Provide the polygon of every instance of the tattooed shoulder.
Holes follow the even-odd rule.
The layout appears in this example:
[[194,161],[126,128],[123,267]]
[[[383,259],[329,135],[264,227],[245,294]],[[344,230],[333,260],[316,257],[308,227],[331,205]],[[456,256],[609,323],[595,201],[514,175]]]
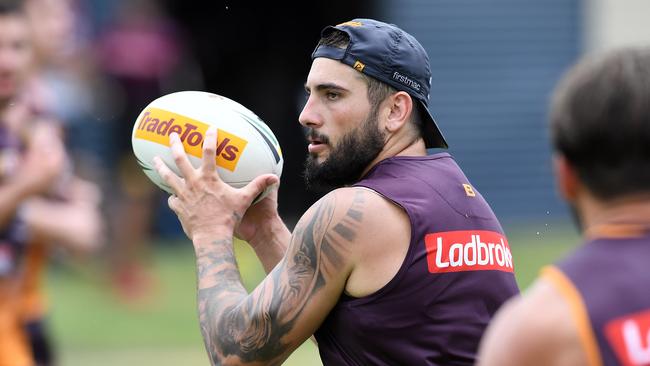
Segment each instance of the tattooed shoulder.
[[[327,280],[328,274],[344,269],[346,265],[345,260],[350,254],[362,228],[365,207],[364,206],[367,193],[360,189],[341,189],[332,192],[320,200],[302,219],[295,228],[292,241],[296,244],[291,246],[298,256],[294,259],[298,262],[305,256],[310,259],[309,263],[318,266],[313,268],[319,273],[319,283],[323,283]],[[288,260],[292,258],[288,256]]]

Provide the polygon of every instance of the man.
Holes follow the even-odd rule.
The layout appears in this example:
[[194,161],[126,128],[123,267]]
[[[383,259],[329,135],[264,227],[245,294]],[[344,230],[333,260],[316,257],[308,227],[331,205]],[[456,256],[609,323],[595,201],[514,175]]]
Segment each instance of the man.
[[20,137],[22,113],[20,108],[15,108],[13,104],[22,84],[26,81],[30,59],[29,30],[18,4],[3,1],[0,5],[0,110],[1,114],[0,125],[0,312],[0,365],[34,365],[29,338],[25,331],[22,313],[22,284],[20,280],[22,269],[20,264],[26,249],[26,243],[29,239],[26,228],[25,220],[21,218],[21,208],[27,199],[36,195],[46,193],[64,169],[64,156],[63,147],[59,141],[48,136],[53,132],[41,127],[32,135],[31,143],[25,146]]
[[650,48],[618,50],[602,57],[591,57],[580,62],[565,76],[555,93],[550,116],[552,139],[556,154],[554,161],[558,188],[576,214],[585,243],[573,253],[553,266],[543,269],[540,277],[523,296],[506,305],[490,327],[482,344],[479,365],[545,365],[650,365],[650,292],[646,289],[650,279],[650,166],[650,87]]
[[[265,174],[241,189],[234,189],[219,180],[215,165],[216,130],[210,129],[206,134],[201,168],[191,168],[177,134],[170,135],[175,162],[185,179],[175,176],[159,159],[155,159],[157,170],[177,193],[168,200],[196,249],[199,285],[198,298],[201,329],[212,364],[280,364],[300,344],[314,334],[324,365],[472,365],[482,331],[499,305],[518,292],[514,277],[512,259],[504,233],[493,212],[447,153],[427,156],[426,148],[448,146],[427,109],[431,73],[425,50],[412,36],[393,25],[367,19],[358,19],[325,29],[313,55],[313,63],[305,85],[309,97],[298,121],[308,130],[308,157],[305,174],[308,186],[333,189],[304,213],[291,234],[277,214],[277,192],[249,208],[254,198],[267,187],[278,183],[277,177]],[[270,275],[249,295],[242,286],[232,248],[233,234],[251,244]]]
[[54,363],[49,344],[44,332],[43,321],[46,310],[43,289],[43,279],[49,244],[56,243],[77,251],[87,251],[98,248],[101,224],[98,208],[97,193],[93,186],[75,178],[70,173],[60,131],[53,123],[37,116],[30,109],[29,99],[25,94],[31,63],[30,30],[20,3],[16,1],[0,1],[0,366],[16,366],[47,365]]

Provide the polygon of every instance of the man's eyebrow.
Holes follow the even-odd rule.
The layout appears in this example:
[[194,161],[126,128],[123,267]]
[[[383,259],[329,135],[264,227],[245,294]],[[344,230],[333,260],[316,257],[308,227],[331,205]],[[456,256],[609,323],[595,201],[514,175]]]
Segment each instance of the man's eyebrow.
[[[315,86],[314,89],[318,91],[325,90],[333,90],[344,91],[348,91],[348,89],[344,88],[344,87],[334,83],[323,83]],[[307,92],[311,92],[309,91],[311,90],[307,84],[305,84],[304,87]]]

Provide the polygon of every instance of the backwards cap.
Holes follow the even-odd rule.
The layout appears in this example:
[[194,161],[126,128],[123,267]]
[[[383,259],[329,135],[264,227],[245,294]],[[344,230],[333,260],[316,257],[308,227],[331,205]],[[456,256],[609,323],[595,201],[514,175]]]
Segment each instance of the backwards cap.
[[431,74],[428,55],[422,46],[413,36],[394,25],[370,19],[355,19],[350,21],[333,26],[326,26],[321,33],[321,37],[325,37],[334,30],[342,31],[349,36],[349,43],[346,49],[339,48],[334,46],[318,45],[312,54],[312,59],[323,57],[337,60],[359,71],[383,82],[400,91],[405,91],[420,103],[424,121],[425,133],[423,137],[427,148],[449,147],[429,110],[428,105],[431,78]]

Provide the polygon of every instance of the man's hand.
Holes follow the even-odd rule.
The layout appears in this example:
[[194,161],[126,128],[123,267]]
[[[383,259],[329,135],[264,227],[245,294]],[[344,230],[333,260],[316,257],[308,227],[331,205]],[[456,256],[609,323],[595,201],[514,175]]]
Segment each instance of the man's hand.
[[240,239],[245,240],[254,250],[257,256],[260,260],[266,272],[269,273],[274,268],[284,255],[291,238],[291,233],[280,217],[277,210],[278,205],[277,200],[277,183],[270,190],[267,196],[257,203],[249,207],[235,231],[235,235]]
[[177,215],[187,236],[193,241],[195,245],[201,242],[209,242],[218,234],[228,232],[232,234],[241,221],[253,200],[269,186],[278,183],[278,177],[272,174],[263,175],[256,178],[247,185],[240,189],[234,188],[221,180],[217,171],[216,160],[217,133],[216,128],[210,127],[205,134],[202,165],[197,169],[192,166],[184,150],[183,144],[176,133],[170,134],[171,150],[175,163],[182,175],[182,179],[170,170],[159,157],[153,158],[156,169],[165,182],[174,189],[175,195],[170,196],[168,203],[170,207]]
[[66,159],[65,149],[58,132],[54,127],[43,124],[39,124],[34,127],[33,133],[30,137],[24,159],[15,178],[18,181],[29,191],[35,193],[42,193],[49,189],[52,185],[63,173],[65,167]]
[[241,221],[235,230],[235,236],[240,239],[251,243],[262,232],[264,227],[269,225],[269,222],[279,218],[277,209],[278,205],[277,199],[278,193],[278,186],[276,185],[269,189],[268,195],[255,204],[249,207],[245,213]]
[[26,149],[19,162],[17,171],[0,185],[0,228],[4,227],[15,214],[18,207],[24,200],[32,196],[48,192],[57,180],[61,178],[64,171],[66,160],[65,150],[57,130],[51,126],[39,124],[31,129]]

